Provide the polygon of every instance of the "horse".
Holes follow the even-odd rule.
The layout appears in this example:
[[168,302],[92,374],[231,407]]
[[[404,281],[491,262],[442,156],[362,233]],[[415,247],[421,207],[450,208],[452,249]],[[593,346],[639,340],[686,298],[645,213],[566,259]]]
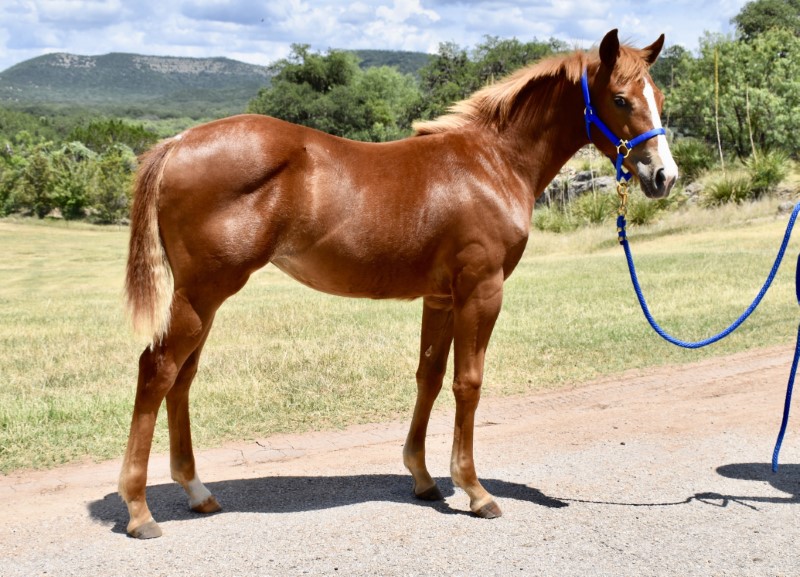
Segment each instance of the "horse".
[[[190,432],[189,390],[217,311],[224,301],[242,288],[252,273],[270,263],[304,285],[335,295],[379,299],[423,299],[416,400],[402,460],[411,474],[412,495],[423,500],[443,499],[425,464],[425,438],[432,406],[441,389],[451,347],[454,366],[452,388],[456,405],[450,472],[454,483],[468,494],[472,513],[483,518],[500,517],[502,509],[477,478],[473,456],[473,432],[483,377],[486,349],[501,306],[504,283],[520,260],[528,239],[534,202],[568,159],[590,142],[612,159],[620,150],[585,121],[580,77],[585,73],[595,115],[611,130],[626,139],[659,126],[663,97],[648,73],[663,47],[664,35],[642,50],[619,42],[617,30],[610,31],[595,49],[550,57],[483,88],[437,119],[415,123],[413,136],[389,143],[354,142],[263,115],[239,115],[196,126],[161,142],[142,155],[135,180],[125,284],[127,306],[135,330],[151,341],[141,354],[130,432],[119,479],[119,492],[129,511],[128,535],[149,539],[162,534],[146,503],[147,470],[157,412],[166,398],[172,479],[184,487],[192,510],[208,514],[222,508],[197,475]],[[646,197],[666,197],[678,175],[665,135],[661,134],[632,150],[625,150],[624,167],[636,176]]]

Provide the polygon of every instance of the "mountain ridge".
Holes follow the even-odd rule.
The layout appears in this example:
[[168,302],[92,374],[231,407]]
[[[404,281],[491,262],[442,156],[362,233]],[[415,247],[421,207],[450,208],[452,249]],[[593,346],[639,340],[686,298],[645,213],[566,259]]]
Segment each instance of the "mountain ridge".
[[[82,55],[63,52],[54,52],[18,63],[0,72],[0,105],[18,108],[41,106],[89,107],[101,111],[116,109],[150,109],[155,115],[178,113],[198,117],[223,116],[243,111],[259,89],[269,84],[271,74],[268,66],[249,64],[222,56],[203,58],[171,56],[156,56],[119,52],[97,55]],[[404,72],[416,73],[430,55],[421,53],[373,50],[354,50],[365,67],[389,64]]]

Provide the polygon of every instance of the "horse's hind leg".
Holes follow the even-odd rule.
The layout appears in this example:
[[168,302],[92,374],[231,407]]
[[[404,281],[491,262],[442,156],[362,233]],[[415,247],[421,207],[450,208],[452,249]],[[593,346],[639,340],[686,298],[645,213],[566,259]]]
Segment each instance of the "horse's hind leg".
[[416,375],[418,392],[413,416],[403,453],[405,465],[412,474],[415,495],[422,500],[437,500],[442,498],[441,493],[428,472],[425,459],[425,441],[429,419],[433,404],[441,389],[446,369],[447,361],[453,338],[453,315],[451,299],[441,300],[425,298],[423,308],[419,365]]
[[198,368],[200,356],[211,326],[213,318],[205,326],[202,340],[183,365],[173,386],[166,396],[169,435],[170,439],[170,459],[172,479],[183,487],[189,498],[189,508],[200,513],[211,513],[222,509],[213,495],[202,483],[196,473],[191,436],[189,409],[189,390]]
[[144,351],[140,357],[138,382],[128,443],[119,480],[119,491],[128,506],[130,519],[127,529],[129,535],[139,538],[149,538],[161,536],[161,530],[151,515],[146,499],[147,468],[157,414],[162,402],[175,383],[186,361],[203,341],[214,312],[206,315],[199,314],[181,291],[176,291],[173,298],[170,328],[162,343]]
[[489,518],[499,517],[502,513],[491,494],[481,485],[476,474],[473,455],[473,441],[475,418],[483,377],[485,353],[502,301],[502,273],[477,281],[469,280],[457,288],[454,303],[454,324],[455,328],[454,349],[454,379],[453,388],[456,404],[456,410],[451,463],[451,476],[455,484],[463,489],[469,495],[471,511],[480,517]]

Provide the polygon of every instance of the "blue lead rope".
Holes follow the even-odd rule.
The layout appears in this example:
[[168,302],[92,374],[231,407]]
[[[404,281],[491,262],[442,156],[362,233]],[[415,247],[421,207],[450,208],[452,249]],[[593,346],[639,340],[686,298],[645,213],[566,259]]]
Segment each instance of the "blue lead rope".
[[[619,215],[617,222],[620,243],[623,247],[635,292],[644,314],[650,325],[659,336],[674,345],[689,349],[701,348],[725,338],[739,327],[752,313],[758,306],[772,283],[782,262],[795,222],[800,211],[800,203],[798,203],[791,214],[784,237],[772,268],[766,281],[754,300],[744,313],[728,327],[718,334],[704,340],[693,342],[684,341],[671,336],[659,326],[650,312],[640,286],[635,269],[625,228],[626,222],[624,214]],[[782,421],[779,433],[773,453],[772,464],[773,473],[778,471],[778,457],[788,422],[793,388],[800,355],[800,325],[799,328],[793,362],[788,382]],[[796,282],[796,297],[800,305],[800,257],[799,255],[795,278]]]
[[[588,140],[592,141],[591,128],[594,124],[617,149],[617,161],[611,160],[616,169],[618,191],[621,200],[620,215],[617,222],[620,243],[624,249],[631,278],[636,294],[644,314],[652,328],[665,340],[680,347],[691,349],[700,348],[721,340],[737,329],[752,313],[759,305],[773,281],[782,262],[800,207],[800,202],[795,206],[789,220],[784,238],[772,268],[766,281],[748,309],[726,329],[714,336],[701,341],[689,342],[672,337],[661,328],[650,313],[638,281],[626,233],[625,208],[627,201],[627,185],[632,175],[622,165],[633,148],[651,138],[666,134],[664,127],[655,127],[628,141],[618,137],[614,133],[595,113],[591,103],[588,76],[588,72],[584,68],[581,81],[584,103],[584,118]],[[800,356],[800,326],[799,326],[794,358],[788,382],[782,422],[773,454],[772,469],[776,473],[778,469],[778,457],[788,422],[793,386]],[[796,291],[798,303],[800,304],[800,257],[798,257],[798,265],[796,271]]]

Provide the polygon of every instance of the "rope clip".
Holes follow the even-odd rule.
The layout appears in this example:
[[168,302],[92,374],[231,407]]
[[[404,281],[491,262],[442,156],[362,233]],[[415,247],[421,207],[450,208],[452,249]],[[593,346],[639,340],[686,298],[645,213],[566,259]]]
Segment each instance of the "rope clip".
[[619,197],[620,205],[618,211],[618,215],[624,216],[627,214],[628,192],[628,182],[621,178],[617,183],[617,193]]

